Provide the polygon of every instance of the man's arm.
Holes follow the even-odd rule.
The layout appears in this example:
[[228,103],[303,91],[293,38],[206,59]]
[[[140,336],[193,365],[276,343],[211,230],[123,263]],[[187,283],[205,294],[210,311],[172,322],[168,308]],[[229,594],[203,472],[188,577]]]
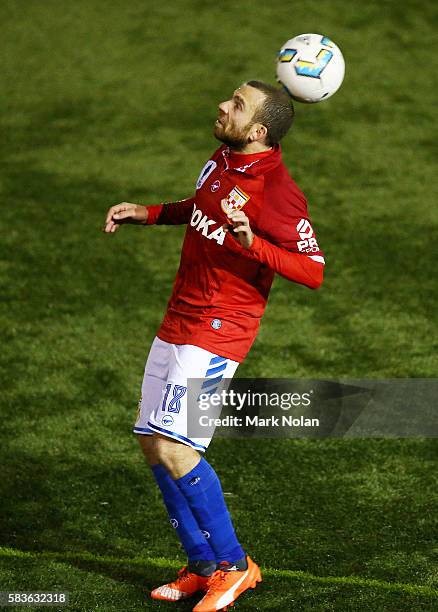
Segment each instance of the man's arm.
[[277,246],[258,236],[254,235],[250,227],[248,218],[241,210],[232,212],[228,217],[233,225],[233,231],[241,245],[248,253],[252,257],[264,264],[288,280],[301,284],[313,289],[317,289],[322,284],[324,267],[324,259],[320,256],[310,256],[305,254],[292,252]]
[[323,282],[324,263],[320,261],[316,261],[306,254],[298,253],[293,253],[275,245],[260,237],[254,235],[252,243],[248,250],[257,260],[266,265],[285,278],[289,280],[306,286],[312,289],[317,289]]
[[173,203],[150,206],[146,206],[125,202],[111,207],[108,211],[103,231],[106,233],[114,233],[123,224],[139,224],[143,225],[160,224],[176,225],[189,223],[195,200],[193,197]]
[[163,204],[156,206],[147,206],[148,215],[147,222],[148,225],[153,224],[177,225],[182,224],[187,224],[190,220],[193,210],[193,206],[196,198],[192,197],[183,200],[171,203]]

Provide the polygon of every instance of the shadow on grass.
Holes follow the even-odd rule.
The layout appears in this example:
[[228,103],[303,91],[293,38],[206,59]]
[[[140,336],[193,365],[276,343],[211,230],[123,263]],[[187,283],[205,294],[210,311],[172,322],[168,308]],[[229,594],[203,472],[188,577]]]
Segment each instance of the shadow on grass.
[[[68,591],[70,598],[70,606],[59,609],[81,611],[101,608],[108,611],[119,610],[190,610],[203,594],[198,594],[184,602],[161,602],[152,600],[149,595],[151,589],[172,579],[175,575],[175,567],[162,561],[159,568],[153,561],[128,561],[75,559],[73,555],[47,555],[43,553],[31,558],[12,557],[8,560],[0,556],[0,587],[6,590],[49,590]],[[433,596],[414,594],[404,591],[388,591],[384,585],[374,587],[349,584],[347,577],[344,584],[327,584],[315,577],[287,578],[283,576],[276,576],[269,572],[255,591],[249,590],[239,599],[235,609],[248,610],[272,610],[276,612],[287,612],[291,610],[317,611],[336,610],[344,611],[379,610],[397,611],[413,609],[418,610],[432,610],[435,600]]]
[[[433,501],[429,493],[434,470],[423,470],[435,460],[432,441],[240,441],[237,460],[234,441],[216,440],[210,458],[214,465],[219,465],[224,490],[233,493],[227,500],[242,542],[254,548],[254,557],[268,566],[304,570],[320,576],[335,575],[373,577],[391,581],[429,583],[433,548]],[[157,489],[132,448],[116,441],[108,446],[116,449],[111,456],[104,444],[93,452],[91,446],[94,432],[90,431],[65,452],[62,446],[33,452],[3,448],[0,455],[3,467],[0,488],[3,512],[0,521],[0,541],[2,545],[21,550],[51,552],[61,556],[90,551],[97,555],[183,558]],[[260,472],[259,454],[271,468],[266,473]],[[285,464],[299,466],[292,475],[282,469]],[[139,577],[138,569],[128,566],[122,571]],[[224,456],[230,456],[233,466],[224,467]],[[257,516],[257,542],[254,542],[254,516]],[[154,585],[155,572],[148,584]],[[245,477],[239,479],[243,466]],[[157,576],[166,578],[159,569]]]

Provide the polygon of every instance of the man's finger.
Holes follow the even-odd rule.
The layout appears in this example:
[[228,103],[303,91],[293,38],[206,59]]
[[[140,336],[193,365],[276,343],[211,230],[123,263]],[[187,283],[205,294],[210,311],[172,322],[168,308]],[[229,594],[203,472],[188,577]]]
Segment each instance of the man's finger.
[[110,222],[114,215],[115,214],[120,210],[120,205],[117,205],[110,208],[107,214],[106,221],[106,223]]
[[113,219],[119,220],[132,217],[133,210],[132,212],[132,210],[127,208],[128,207],[123,207],[123,208],[115,212],[112,216]]
[[126,204],[119,204],[111,207],[108,211],[106,219],[106,223],[108,223],[114,216],[114,215],[118,214],[123,211],[127,210],[131,208],[132,207]]
[[112,207],[108,210],[106,218],[105,223],[108,224],[112,218],[113,213],[114,215],[114,209],[117,207]]
[[229,218],[246,217],[245,213],[241,211],[232,211],[228,216]]
[[249,228],[249,224],[248,224],[243,221],[237,220],[239,221],[233,221],[233,228],[241,227],[245,227]]
[[243,214],[235,214],[231,216],[229,216],[229,219],[234,223],[242,223],[249,224],[249,220],[247,216],[246,215],[242,213]]

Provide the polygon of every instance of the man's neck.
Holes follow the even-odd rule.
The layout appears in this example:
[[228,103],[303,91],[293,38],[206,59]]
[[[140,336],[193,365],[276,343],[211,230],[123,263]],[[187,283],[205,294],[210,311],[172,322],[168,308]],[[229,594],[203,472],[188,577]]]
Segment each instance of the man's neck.
[[273,148],[271,147],[260,143],[257,141],[253,141],[255,142],[248,143],[244,148],[239,150],[231,149],[235,154],[251,154],[264,152],[269,150]]

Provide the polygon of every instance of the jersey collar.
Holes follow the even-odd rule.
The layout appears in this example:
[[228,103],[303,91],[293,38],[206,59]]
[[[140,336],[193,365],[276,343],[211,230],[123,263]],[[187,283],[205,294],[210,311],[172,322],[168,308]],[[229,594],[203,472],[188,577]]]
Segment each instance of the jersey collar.
[[226,169],[254,176],[264,174],[281,163],[281,149],[280,145],[275,145],[269,150],[258,153],[246,154],[239,154],[233,151],[228,147],[224,145],[222,148],[222,155],[225,163]]

